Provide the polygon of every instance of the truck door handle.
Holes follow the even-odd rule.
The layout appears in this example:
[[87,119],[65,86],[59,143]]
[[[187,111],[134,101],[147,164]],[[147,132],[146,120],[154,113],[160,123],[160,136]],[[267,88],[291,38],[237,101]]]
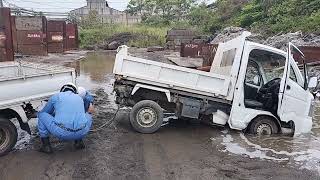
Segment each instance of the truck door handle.
[[291,88],[291,86],[287,85],[287,88],[285,89],[290,90]]

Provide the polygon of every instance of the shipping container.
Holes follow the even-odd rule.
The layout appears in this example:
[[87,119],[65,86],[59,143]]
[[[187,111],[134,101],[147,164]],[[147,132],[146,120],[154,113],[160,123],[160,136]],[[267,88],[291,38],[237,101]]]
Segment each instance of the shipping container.
[[204,59],[203,66],[211,66],[215,56],[218,46],[218,44],[201,43],[201,44],[192,43],[190,44],[182,44],[180,52],[180,56],[183,57],[198,58],[202,58]]
[[11,16],[11,12],[9,8],[0,8],[0,61],[13,61],[14,59],[13,44],[12,39],[12,35]]
[[66,41],[66,22],[64,21],[50,20],[47,25],[48,51],[50,53],[62,53],[65,51]]
[[17,48],[17,53],[19,53],[25,55],[34,55],[45,56],[48,54],[47,45],[47,21],[46,17],[42,16],[17,16],[15,19],[16,28]]
[[66,44],[65,50],[73,50],[78,49],[78,26],[75,24],[67,24],[66,27],[66,42],[65,46]]
[[[305,57],[305,62],[309,64],[320,64],[320,47],[312,46],[299,46],[299,49],[304,53]],[[294,54],[294,57],[296,61],[300,64],[302,64],[303,60],[300,55],[296,54]]]

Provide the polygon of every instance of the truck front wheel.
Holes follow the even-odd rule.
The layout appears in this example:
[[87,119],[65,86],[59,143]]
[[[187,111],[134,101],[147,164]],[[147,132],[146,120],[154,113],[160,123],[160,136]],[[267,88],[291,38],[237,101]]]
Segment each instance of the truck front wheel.
[[263,117],[259,117],[253,120],[251,124],[250,122],[249,128],[248,130],[250,134],[254,134],[260,136],[266,135],[270,135],[279,133],[279,128],[275,122],[274,121],[274,120],[269,117],[265,117],[265,116]]
[[156,102],[149,100],[145,100],[138,102],[132,109],[130,113],[130,122],[133,128],[138,132],[146,134],[150,134],[155,132],[159,129],[161,128],[163,121],[163,110]]
[[15,126],[10,120],[0,118],[0,157],[5,155],[10,152],[15,145],[17,141],[17,136],[18,136],[16,127]]

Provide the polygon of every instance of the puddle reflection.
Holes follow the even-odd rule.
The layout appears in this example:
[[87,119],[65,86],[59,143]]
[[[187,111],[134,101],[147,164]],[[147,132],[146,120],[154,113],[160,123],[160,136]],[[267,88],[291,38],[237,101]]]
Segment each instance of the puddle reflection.
[[93,53],[88,53],[87,57],[79,61],[74,62],[67,64],[67,66],[75,68],[77,73],[77,84],[86,88],[89,89],[104,88],[107,92],[111,92],[112,90],[111,84],[113,83],[113,75],[112,75],[115,58],[115,54],[114,54],[107,52],[91,52]]

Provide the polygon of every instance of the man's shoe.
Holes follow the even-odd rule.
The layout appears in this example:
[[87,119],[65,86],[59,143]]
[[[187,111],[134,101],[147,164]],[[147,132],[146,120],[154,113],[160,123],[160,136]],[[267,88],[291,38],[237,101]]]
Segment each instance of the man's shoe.
[[85,147],[83,140],[76,140],[74,146],[77,150],[84,149]]
[[52,154],[53,152],[50,142],[49,138],[41,138],[42,145],[39,151],[47,154]]

